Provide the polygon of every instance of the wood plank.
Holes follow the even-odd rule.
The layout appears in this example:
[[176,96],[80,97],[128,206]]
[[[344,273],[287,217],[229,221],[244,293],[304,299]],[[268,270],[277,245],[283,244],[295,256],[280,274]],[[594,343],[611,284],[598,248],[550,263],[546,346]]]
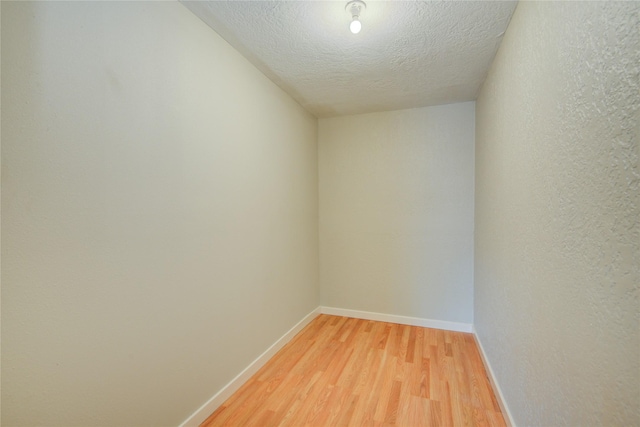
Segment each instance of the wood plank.
[[327,315],[322,314],[312,321],[203,423],[201,427],[236,426],[449,426],[506,426],[490,384],[473,336],[469,334]]

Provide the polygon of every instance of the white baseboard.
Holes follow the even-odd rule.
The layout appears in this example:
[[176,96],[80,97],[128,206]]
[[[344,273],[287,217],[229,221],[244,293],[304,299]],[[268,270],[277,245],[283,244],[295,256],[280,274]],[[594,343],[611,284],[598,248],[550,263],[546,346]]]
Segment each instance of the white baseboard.
[[232,380],[183,422],[179,427],[197,427],[204,421],[221,405],[263,366],[300,331],[321,313],[320,306],[306,316],[279,339]]
[[346,309],[320,306],[321,313],[326,314],[357,318],[361,319],[378,321],[438,329],[461,332],[472,332],[472,324],[454,322],[428,319],[386,314]]
[[495,376],[480,340],[478,336],[474,325],[473,330],[473,334],[477,345],[480,351],[480,354],[484,365],[488,373],[489,379],[492,386],[498,402],[506,423],[508,427],[516,427],[511,414],[507,406],[505,401],[504,396],[498,384]]

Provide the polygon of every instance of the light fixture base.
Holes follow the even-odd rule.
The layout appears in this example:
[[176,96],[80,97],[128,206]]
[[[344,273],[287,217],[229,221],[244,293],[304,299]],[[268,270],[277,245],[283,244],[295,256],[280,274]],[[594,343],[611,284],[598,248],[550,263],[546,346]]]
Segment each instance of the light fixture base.
[[351,0],[346,3],[345,10],[350,13],[352,18],[357,18],[361,17],[366,9],[366,3],[361,0]]

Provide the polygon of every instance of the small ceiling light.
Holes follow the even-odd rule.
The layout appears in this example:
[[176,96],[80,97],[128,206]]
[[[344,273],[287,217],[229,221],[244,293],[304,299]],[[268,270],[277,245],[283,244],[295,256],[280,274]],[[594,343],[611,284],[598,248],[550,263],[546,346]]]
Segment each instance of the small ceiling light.
[[349,27],[351,32],[354,34],[356,34],[360,32],[362,25],[358,18],[359,17],[354,17],[352,22],[351,22]]
[[352,21],[349,26],[350,30],[354,35],[360,32],[362,25],[360,21],[360,18],[366,8],[366,4],[361,0],[350,0],[346,5],[345,10],[352,16]]

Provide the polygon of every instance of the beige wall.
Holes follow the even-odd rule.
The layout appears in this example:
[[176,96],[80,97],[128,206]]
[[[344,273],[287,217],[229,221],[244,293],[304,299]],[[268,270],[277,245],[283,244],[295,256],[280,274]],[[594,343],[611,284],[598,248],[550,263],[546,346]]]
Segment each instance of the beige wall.
[[640,89],[638,51],[640,44],[640,4],[636,2],[520,2],[477,101],[476,156],[475,326],[517,425],[544,425],[603,426],[640,424],[640,323],[639,312],[640,256],[640,193],[639,189]]
[[119,426],[179,424],[317,305],[317,122],[183,6],[173,2],[2,2],[2,425],[98,425]]
[[324,119],[319,120],[320,224],[320,265],[321,303],[327,306],[471,324],[473,317],[473,208],[474,178],[474,102],[434,107]]

